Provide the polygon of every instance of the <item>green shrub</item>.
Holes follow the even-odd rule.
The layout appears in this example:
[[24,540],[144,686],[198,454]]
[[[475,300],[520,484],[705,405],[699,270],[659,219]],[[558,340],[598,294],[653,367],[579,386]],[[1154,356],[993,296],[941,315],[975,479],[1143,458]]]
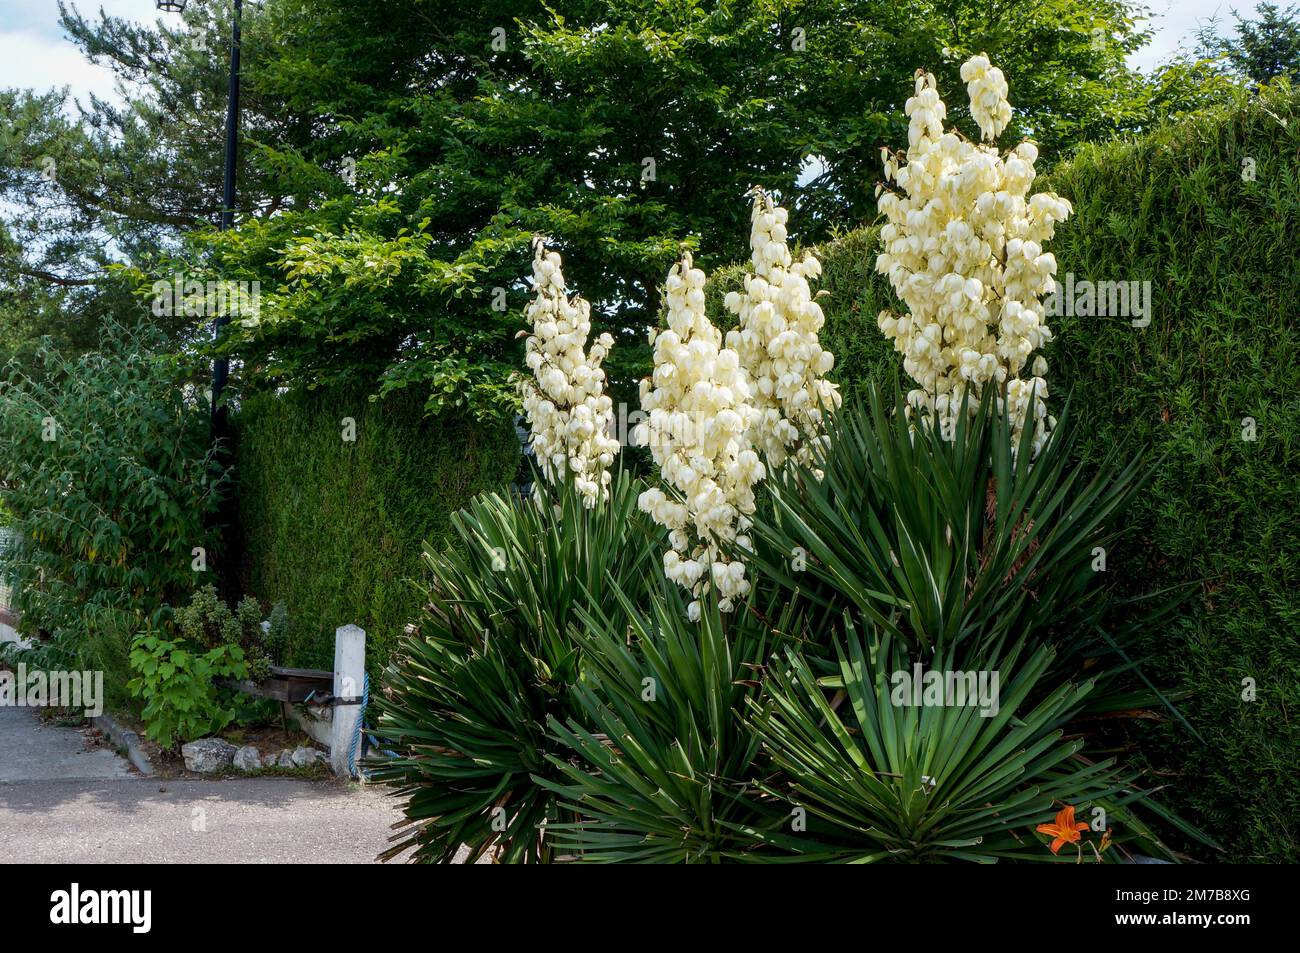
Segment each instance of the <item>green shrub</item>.
[[[186,385],[174,359],[160,352],[163,340],[147,329],[130,330],[111,323],[103,329],[99,349],[69,361],[47,345],[40,351],[46,372],[35,380],[11,365],[0,387],[0,499],[11,516],[17,539],[4,556],[3,569],[26,632],[46,634],[73,657],[94,637],[106,611],[128,613],[130,624],[109,618],[113,632],[134,632],[155,619],[165,603],[177,601],[194,586],[193,549],[202,545],[212,555],[217,545],[203,525],[215,506],[218,488],[208,452],[208,415],[200,393]],[[98,647],[123,646],[121,638],[107,638]]]
[[220,678],[243,679],[248,673],[242,649],[236,644],[223,644],[200,652],[183,640],[171,640],[152,632],[146,632],[136,639],[130,654],[131,670],[137,674],[128,684],[129,691],[145,700],[142,715],[146,735],[162,747],[169,748],[220,731],[234,719],[235,711],[222,703],[215,680]]
[[[1111,691],[1129,632],[1105,633],[1105,577],[1092,569],[1095,545],[1113,546],[1116,518],[1139,485],[1136,463],[1120,463],[1090,482],[1068,463],[1074,431],[1067,413],[1031,468],[1029,431],[1013,459],[1010,428],[989,399],[950,441],[909,429],[899,391],[890,416],[875,390],[869,414],[854,400],[841,412],[821,466],[825,479],[790,468],[767,486],[774,516],[757,515],[755,536],[775,559],[756,560],[754,597],[733,614],[721,615],[712,604],[698,624],[687,623],[679,589],[668,583],[645,609],[615,596],[581,612],[582,674],[571,688],[573,712],[550,719],[550,734],[564,746],[546,753],[554,776],[537,778],[575,818],[548,825],[555,844],[587,862],[1056,860],[1036,838],[1035,825],[1050,821],[1062,806],[1106,811],[1118,858],[1136,852],[1176,858],[1142,814],[1206,848],[1208,839],[1149,800],[1101,751],[1104,740],[1081,717],[1158,702],[1158,698]],[[937,672],[999,673],[989,695],[967,705],[946,699],[901,708],[893,697],[896,673],[911,673],[913,662]],[[864,620],[867,638],[858,639],[854,619]],[[792,823],[801,814],[813,815],[806,828]]]
[[104,672],[104,691],[103,706],[107,711],[128,713],[139,716],[140,704],[127,687],[132,674],[129,663],[129,656],[140,620],[134,613],[121,609],[106,607],[90,611],[84,640],[77,645],[76,657],[63,664],[42,666],[48,669],[68,670],[79,665],[84,670]]
[[766,575],[789,592],[816,605],[828,631],[848,610],[910,648],[939,651],[952,647],[992,653],[1020,638],[1035,646],[1057,639],[1069,647],[1068,656],[1112,654],[1104,638],[1127,643],[1127,635],[1103,636],[1094,631],[1107,620],[1109,589],[1103,561],[1119,552],[1123,511],[1142,486],[1138,460],[1111,456],[1090,480],[1071,462],[1079,433],[1068,407],[1037,457],[1031,460],[1032,429],[1026,430],[1015,448],[1011,428],[988,393],[974,416],[959,423],[950,441],[931,428],[912,428],[901,389],[869,388],[866,401],[852,396],[832,424],[830,448],[819,462],[824,478],[790,466],[767,483],[772,505],[756,515],[754,535],[761,543],[758,560]]
[[557,505],[484,493],[451,519],[456,537],[444,547],[425,553],[432,580],[418,628],[402,641],[383,692],[373,700],[380,714],[376,731],[384,747],[396,748],[397,757],[378,768],[373,776],[394,786],[405,801],[405,828],[391,853],[414,847],[416,860],[446,862],[466,843],[472,859],[490,853],[502,862],[537,862],[551,859],[550,826],[560,818],[554,793],[542,784],[557,773],[546,756],[560,747],[547,733],[548,718],[565,719],[576,712],[571,690],[584,671],[579,630],[586,610],[598,603],[614,604],[614,587],[633,600],[660,575],[658,541],[637,509],[637,496],[645,486],[625,473],[616,474],[609,502],[588,510],[568,487],[559,493]]
[[[1057,339],[1046,350],[1054,393],[1071,394],[1081,436],[1075,456],[1091,470],[1109,453],[1149,448],[1156,474],[1128,511],[1136,536],[1109,570],[1120,589],[1137,592],[1196,582],[1199,591],[1175,621],[1150,629],[1143,645],[1148,674],[1187,699],[1179,704],[1204,744],[1175,722],[1142,721],[1131,729],[1169,785],[1164,796],[1199,820],[1237,862],[1300,858],[1300,834],[1289,819],[1300,813],[1300,724],[1293,715],[1300,707],[1300,499],[1300,320],[1300,159],[1300,94],[1280,87],[1235,110],[1213,110],[1130,143],[1085,147],[1043,184],[1074,203],[1075,215],[1058,228],[1054,246],[1061,279],[1152,281],[1151,326],[1136,329],[1126,317],[1061,316],[1048,319]],[[837,355],[836,377],[847,394],[864,389],[876,375],[892,380],[902,363],[876,326],[876,313],[893,303],[886,279],[873,273],[878,232],[868,227],[821,248],[827,327],[822,340]],[[736,275],[727,270],[710,295],[715,305]],[[1256,440],[1243,439],[1245,417],[1254,418]],[[1243,700],[1247,677],[1257,686],[1257,701]]]
[[[238,441],[237,493],[243,554],[238,588],[286,605],[288,617],[283,664],[331,668],[335,627],[353,622],[367,631],[368,665],[373,675],[381,668],[404,626],[419,614],[422,545],[427,541],[435,546],[449,535],[451,515],[480,491],[504,485],[514,476],[519,458],[518,441],[508,420],[489,426],[452,416],[424,418],[423,397],[410,388],[371,403],[363,390],[264,394],[246,400],[236,417]],[[344,440],[344,417],[355,421],[355,441]]]
[[[755,727],[780,774],[761,787],[809,814],[805,831],[771,838],[774,845],[805,860],[827,862],[1053,861],[1086,862],[1132,856],[1126,845],[1147,856],[1176,857],[1132,811],[1143,802],[1116,769],[1113,760],[1087,756],[1085,740],[1066,727],[1085,707],[1095,681],[1052,678],[1054,649],[1045,643],[1031,649],[1024,637],[980,662],[980,671],[962,663],[952,648],[937,655],[909,650],[878,632],[865,641],[849,626],[844,649],[837,645],[835,677],[819,679],[802,655],[787,649],[783,665],[769,664],[768,690],[761,705],[753,703]],[[910,673],[915,662],[932,671],[998,674],[989,695],[997,705],[898,705],[896,673]],[[1067,804],[1087,823],[1098,808],[1106,823],[1057,855],[1049,852],[1048,839],[1034,830]],[[844,705],[834,705],[836,692],[843,692]]]
[[268,627],[265,638],[266,649],[272,658],[284,660],[288,644],[288,612],[285,603],[281,601],[273,604],[268,617]]
[[57,635],[24,643],[10,642],[0,644],[0,662],[25,665],[28,670],[59,671],[87,671],[103,673],[103,706],[106,711],[140,715],[141,701],[126,688],[132,675],[128,658],[141,620],[135,611],[108,606],[89,606],[85,611],[85,628],[62,628]]
[[584,650],[584,678],[574,685],[575,713],[551,718],[550,731],[562,747],[547,754],[553,776],[542,780],[575,819],[551,825],[556,844],[588,862],[683,863],[742,862],[765,847],[765,835],[790,817],[785,803],[760,798],[756,783],[763,775],[758,734],[745,722],[746,704],[760,696],[765,663],[778,643],[801,632],[789,611],[769,604],[760,612],[756,587],[749,600],[727,615],[718,612],[716,595],[704,598],[699,622],[688,622],[682,589],[661,579],[648,606],[640,608],[617,595],[585,613],[579,640]]
[[174,611],[174,622],[182,637],[192,645],[206,649],[214,649],[224,645],[239,646],[251,677],[258,680],[268,678],[272,660],[268,655],[264,644],[265,636],[261,627],[262,613],[257,600],[252,597],[242,598],[233,613],[223,600],[219,599],[214,585],[207,585],[196,591],[187,605]]

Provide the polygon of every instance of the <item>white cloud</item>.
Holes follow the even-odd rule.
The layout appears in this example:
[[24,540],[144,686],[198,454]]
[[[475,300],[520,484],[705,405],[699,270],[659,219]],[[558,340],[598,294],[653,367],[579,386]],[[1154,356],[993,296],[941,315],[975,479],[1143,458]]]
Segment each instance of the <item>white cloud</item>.
[[[40,91],[67,86],[73,95],[86,101],[92,91],[101,97],[116,100],[112,70],[90,63],[66,36],[59,25],[58,4],[53,0],[0,0],[0,76],[0,88],[30,88]],[[97,19],[100,9],[111,16],[149,23],[158,16],[153,0],[83,0],[70,4],[85,14],[88,20]]]
[[0,88],[30,88],[41,91],[56,87],[68,86],[73,94],[86,102],[91,91],[103,97],[114,97],[113,74],[107,67],[94,65],[86,60],[75,46],[64,39],[54,40],[33,31],[0,33]]

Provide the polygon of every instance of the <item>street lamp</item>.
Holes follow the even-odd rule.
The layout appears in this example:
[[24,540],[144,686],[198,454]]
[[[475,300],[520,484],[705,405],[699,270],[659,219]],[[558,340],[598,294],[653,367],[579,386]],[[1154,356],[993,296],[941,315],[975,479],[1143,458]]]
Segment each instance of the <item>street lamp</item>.
[[[233,223],[236,183],[236,168],[239,115],[242,0],[234,0],[228,88],[222,203],[219,224],[219,230],[227,230]],[[214,361],[212,380],[212,438],[214,442],[228,437],[226,408],[218,403],[228,379],[229,366],[227,358],[219,358]],[[183,12],[187,0],[155,0],[158,10],[168,12]],[[214,339],[219,336],[221,330],[228,322],[229,316],[221,312],[214,319]]]
[[[240,101],[240,68],[242,0],[234,0],[229,68],[227,112],[226,117],[222,204],[219,222],[219,230],[228,230],[233,223],[236,187],[236,170]],[[217,460],[224,470],[229,463],[230,443],[228,408],[219,401],[228,381],[229,360],[218,356],[214,361],[212,375],[210,440]],[[233,526],[233,497],[228,493],[223,496],[219,521],[228,526]],[[159,11],[178,13],[184,12],[187,0],[154,0]],[[223,312],[214,317],[214,340],[218,339],[230,317]]]

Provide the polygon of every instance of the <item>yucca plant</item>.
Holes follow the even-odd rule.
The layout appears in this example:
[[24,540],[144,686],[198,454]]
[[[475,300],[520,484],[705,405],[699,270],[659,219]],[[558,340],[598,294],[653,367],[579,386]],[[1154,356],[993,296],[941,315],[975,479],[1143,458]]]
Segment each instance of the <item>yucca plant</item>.
[[689,622],[679,590],[665,583],[644,610],[624,596],[618,611],[586,610],[582,641],[587,669],[583,683],[575,687],[579,711],[568,719],[552,717],[551,732],[565,749],[547,754],[556,775],[536,779],[558,795],[564,808],[578,816],[575,821],[553,825],[551,836],[577,860],[591,862],[704,863],[744,860],[749,853],[766,847],[751,831],[776,826],[783,804],[759,791],[758,737],[744,721],[746,701],[759,693],[763,668],[773,646],[787,640],[796,627],[789,607],[775,615],[756,609],[752,598],[729,615],[718,612],[716,599],[705,598],[699,622]]
[[1113,453],[1089,475],[1073,464],[1075,428],[1068,405],[1039,455],[1032,456],[1030,427],[1015,448],[1007,417],[998,411],[989,391],[973,415],[962,415],[950,441],[929,427],[909,423],[900,391],[889,401],[874,384],[865,403],[847,406],[834,418],[819,480],[804,468],[788,466],[770,481],[770,507],[755,518],[762,571],[807,604],[826,632],[834,632],[847,609],[905,646],[929,650],[976,646],[995,656],[1012,639],[1024,637],[1033,645],[1067,633],[1070,651],[1104,655],[1112,650],[1096,630],[1109,621],[1105,561],[1123,532],[1119,517],[1146,477],[1140,461]]
[[375,734],[396,757],[380,762],[372,777],[391,785],[404,801],[405,822],[385,859],[413,847],[412,859],[423,862],[449,862],[465,844],[471,861],[486,855],[500,862],[546,862],[552,854],[545,826],[560,817],[553,791],[539,782],[555,772],[546,755],[560,746],[546,734],[548,719],[566,719],[575,713],[571,690],[583,671],[582,649],[574,634],[582,611],[614,606],[613,588],[632,604],[639,604],[646,587],[658,574],[658,538],[649,534],[636,505],[642,485],[624,472],[615,477],[609,500],[590,509],[570,486],[546,487],[545,501],[484,493],[452,519],[453,541],[442,550],[425,550],[431,579],[424,616],[415,631],[402,640],[382,694],[374,701],[380,713]]
[[[1127,857],[1126,845],[1171,858],[1175,855],[1132,813],[1133,802],[1144,800],[1109,761],[1086,758],[1084,739],[1064,734],[1064,725],[1082,709],[1095,684],[1089,679],[1052,684],[1050,645],[1029,646],[1020,638],[995,660],[997,705],[961,704],[947,696],[939,704],[907,705],[906,684],[918,655],[887,633],[863,642],[850,622],[843,644],[835,644],[836,673],[820,679],[798,651],[786,650],[783,666],[770,665],[763,700],[750,699],[753,727],[782,780],[761,787],[807,813],[803,830],[753,831],[779,851],[800,860],[834,862],[1052,861]],[[1081,825],[1104,817],[1103,830],[1072,831],[1059,855],[1048,849],[1053,838],[1035,831],[1068,808]],[[937,657],[924,653],[929,671],[955,672],[956,656],[950,651]]]

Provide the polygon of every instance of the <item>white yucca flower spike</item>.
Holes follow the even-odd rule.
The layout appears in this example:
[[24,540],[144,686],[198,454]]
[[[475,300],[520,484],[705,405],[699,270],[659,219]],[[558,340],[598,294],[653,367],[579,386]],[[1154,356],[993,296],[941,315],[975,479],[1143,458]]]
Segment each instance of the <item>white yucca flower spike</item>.
[[820,263],[810,251],[794,262],[787,243],[788,210],[776,205],[761,188],[752,189],[751,267],[744,277],[744,291],[727,293],[724,306],[739,317],[738,326],[727,334],[727,346],[737,352],[754,386],[755,419],[750,432],[751,442],[764,453],[768,465],[777,469],[792,454],[799,462],[810,465],[815,461],[817,444],[824,439],[825,413],[839,408],[841,401],[837,386],[823,378],[834,365],[833,355],[821,347],[818,335],[826,319],[809,286],[821,273]]
[[971,390],[970,412],[976,410],[984,384],[1006,387],[1006,402],[998,401],[1011,419],[1017,440],[1024,427],[1032,428],[1035,455],[1056,422],[1047,412],[1046,360],[1038,352],[1052,338],[1041,297],[1052,292],[1057,261],[1042,248],[1073,209],[1069,202],[1052,193],[1028,194],[1036,175],[1037,147],[1026,141],[1002,156],[992,142],[1012,117],[1004,76],[981,54],[965,62],[960,70],[970,96],[972,113],[987,143],[975,144],[942,126],[947,111],[928,72],[918,74],[914,96],[906,101],[910,139],[904,163],[884,149],[885,178],[893,187],[879,189],[878,207],[887,220],[880,231],[884,250],[876,260],[877,271],[887,276],[909,313],[881,312],[877,324],[904,358],[904,370],[920,386],[908,393],[908,404],[950,438],[966,391]]
[[689,253],[684,253],[680,262],[672,267],[666,283],[667,327],[649,332],[654,354],[654,376],[641,382],[641,406],[649,418],[634,431],[633,442],[648,447],[669,492],[653,487],[639,497],[639,507],[669,531],[670,548],[663,557],[665,576],[692,593],[688,613],[693,622],[701,615],[700,597],[716,590],[721,611],[730,611],[750,590],[743,562],[723,552],[725,548],[743,552],[751,549],[747,536],[755,506],[754,487],[766,473],[747,436],[755,414],[750,383],[736,351],[722,346],[722,336],[705,315],[705,273],[694,267]]
[[545,241],[536,239],[533,272],[535,295],[526,312],[530,330],[526,332],[525,361],[533,376],[521,379],[519,387],[536,459],[544,478],[553,483],[563,479],[572,480],[588,508],[608,497],[609,470],[620,443],[611,435],[613,416],[612,400],[604,394],[605,374],[601,366],[614,341],[609,334],[603,334],[584,352],[591,329],[589,303],[579,297],[567,298],[560,254],[546,250]]
[[987,56],[982,54],[970,58],[960,69],[961,79],[966,82],[972,115],[981,131],[982,139],[986,141],[995,141],[1010,121],[1012,111],[1007,99],[1008,85],[1001,70],[991,64]]

